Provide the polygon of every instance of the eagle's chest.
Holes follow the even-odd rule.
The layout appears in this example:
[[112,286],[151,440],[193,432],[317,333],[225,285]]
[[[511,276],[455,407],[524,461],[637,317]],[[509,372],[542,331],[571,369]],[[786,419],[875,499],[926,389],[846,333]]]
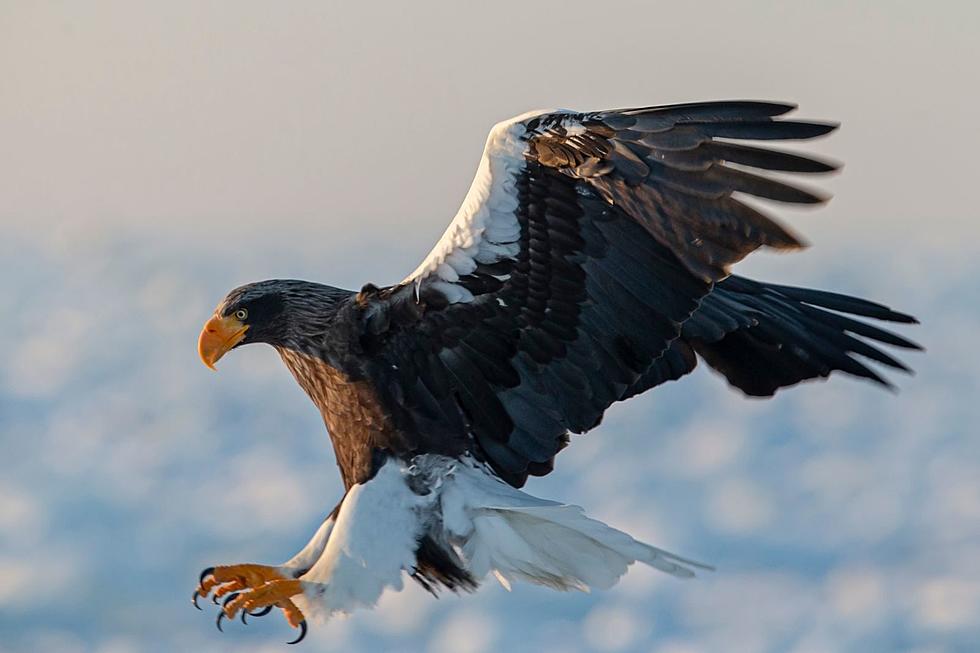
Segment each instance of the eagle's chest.
[[349,486],[371,476],[371,457],[373,449],[382,448],[401,454],[403,440],[394,425],[390,412],[383,406],[369,381],[351,379],[348,375],[315,356],[282,349],[280,355],[299,384],[318,407],[326,424],[345,483]]

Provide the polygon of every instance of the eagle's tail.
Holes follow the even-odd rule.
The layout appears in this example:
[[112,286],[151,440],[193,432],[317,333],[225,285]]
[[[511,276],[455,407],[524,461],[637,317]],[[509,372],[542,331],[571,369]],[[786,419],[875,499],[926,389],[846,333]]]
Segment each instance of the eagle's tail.
[[443,521],[449,536],[467,563],[468,571],[478,580],[491,572],[507,588],[512,580],[523,580],[561,590],[577,589],[585,592],[592,588],[605,589],[614,585],[632,563],[639,561],[678,577],[692,577],[696,568],[706,569],[710,567],[638,541],[627,534],[586,516],[581,508],[539,499],[504,484],[477,467],[468,466],[464,463],[455,470],[442,492]]
[[[512,580],[523,580],[563,590],[611,587],[636,560],[678,577],[692,577],[695,569],[711,568],[640,542],[625,533],[584,515],[581,508],[539,499],[507,485],[471,458],[455,459],[437,455],[420,455],[407,462],[391,457],[369,481],[353,486],[303,550],[279,568],[283,578],[300,580],[302,592],[291,597],[303,614],[314,618],[349,612],[359,606],[373,606],[386,588],[401,589],[404,571],[411,573],[429,590],[437,589],[432,583],[469,590],[491,572],[507,588]],[[450,561],[459,574],[420,570],[421,553],[431,565]]]
[[583,510],[575,505],[480,508],[473,517],[474,532],[464,549],[472,575],[480,577],[491,571],[508,588],[511,580],[519,579],[561,590],[577,589],[585,592],[592,588],[607,589],[614,585],[632,563],[639,561],[677,577],[693,577],[695,567],[705,569],[710,567],[638,541],[625,533],[584,515]]

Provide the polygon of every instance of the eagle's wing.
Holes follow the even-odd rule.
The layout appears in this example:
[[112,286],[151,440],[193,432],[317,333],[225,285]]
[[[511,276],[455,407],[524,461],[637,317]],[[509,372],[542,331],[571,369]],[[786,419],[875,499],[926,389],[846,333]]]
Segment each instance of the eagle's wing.
[[[520,486],[529,474],[546,474],[571,432],[584,432],[596,426],[609,404],[690,372],[699,353],[750,394],[770,394],[776,388],[839,369],[877,379],[876,375],[849,355],[879,351],[844,332],[894,344],[912,344],[862,323],[824,311],[815,318],[812,298],[774,289],[768,294],[728,277],[728,267],[762,245],[784,250],[801,247],[801,241],[783,226],[736,198],[736,193],[785,202],[811,204],[825,200],[820,194],[745,169],[806,173],[831,171],[834,165],[790,153],[728,142],[732,140],[808,139],[832,131],[833,124],[773,119],[794,109],[790,104],[732,101],[584,113],[536,112],[499,124],[491,131],[476,177],[459,212],[434,250],[403,283],[383,290],[367,288],[359,298],[366,314],[363,343],[374,354],[372,374],[382,394],[402,407],[419,431],[437,436],[439,429],[467,429],[498,474]],[[732,355],[749,352],[732,332],[760,347],[786,345],[796,357],[774,375],[761,368],[744,383]],[[714,297],[702,319],[690,320],[705,300]],[[882,307],[873,318],[904,319]],[[821,304],[848,313],[849,305]],[[893,365],[883,354],[875,360]]]

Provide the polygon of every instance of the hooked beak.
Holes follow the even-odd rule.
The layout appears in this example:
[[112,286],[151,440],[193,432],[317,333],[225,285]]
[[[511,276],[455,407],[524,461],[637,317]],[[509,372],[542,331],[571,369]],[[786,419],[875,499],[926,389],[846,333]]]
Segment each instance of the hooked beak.
[[215,363],[226,353],[242,341],[249,327],[233,316],[222,317],[216,314],[210,318],[204,326],[199,337],[198,351],[202,361],[208,368],[215,370]]

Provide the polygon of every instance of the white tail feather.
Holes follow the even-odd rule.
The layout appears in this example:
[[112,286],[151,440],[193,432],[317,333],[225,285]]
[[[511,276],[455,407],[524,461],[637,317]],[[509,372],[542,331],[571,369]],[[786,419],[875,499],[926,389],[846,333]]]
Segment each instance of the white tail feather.
[[563,590],[572,589],[587,591],[591,588],[607,589],[615,584],[633,562],[639,561],[677,577],[693,577],[695,568],[710,569],[710,567],[638,541],[627,534],[586,516],[581,508],[539,499],[504,484],[477,466],[462,464],[454,470],[442,493],[444,525],[455,538],[472,575],[481,578],[491,572],[507,581],[519,579]]
[[370,481],[351,487],[334,518],[327,519],[305,548],[282,567],[284,575],[293,576],[302,571],[303,593],[292,598],[308,617],[350,612],[354,607],[374,605],[385,588],[402,589],[403,571],[413,571],[418,540],[425,534],[444,547],[452,547],[476,580],[492,574],[508,589],[512,580],[522,580],[562,590],[607,589],[616,583],[636,560],[678,577],[693,577],[695,568],[711,568],[638,541],[627,534],[586,516],[581,508],[540,499],[509,486],[473,460],[423,455],[406,464],[391,458]]

